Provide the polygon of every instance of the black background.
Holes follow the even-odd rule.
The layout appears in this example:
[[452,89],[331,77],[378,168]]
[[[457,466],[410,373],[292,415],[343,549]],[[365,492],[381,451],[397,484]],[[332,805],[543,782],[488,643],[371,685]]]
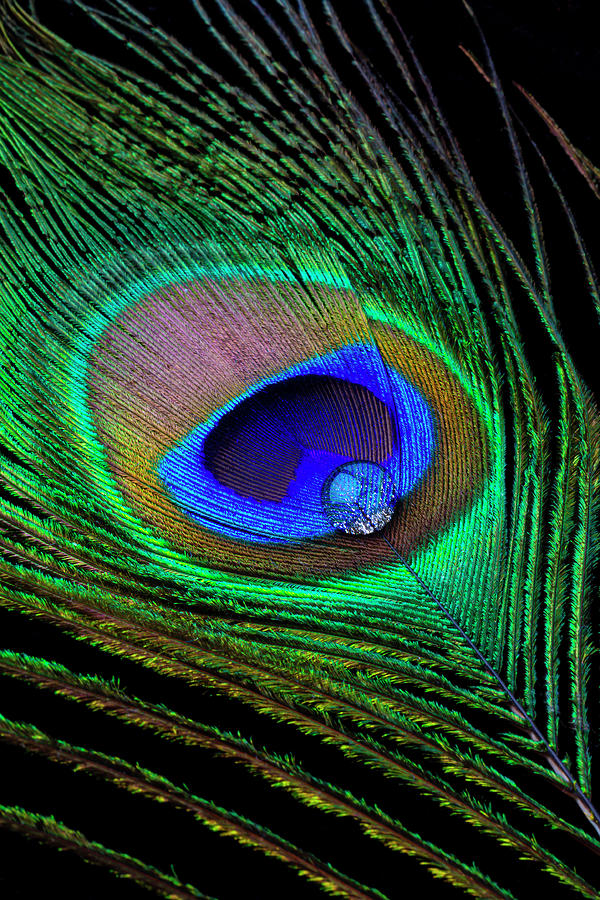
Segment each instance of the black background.
[[[173,864],[178,876],[221,898],[319,897],[324,895],[280,866],[265,866],[259,854],[239,847],[180,816],[137,799],[128,804],[117,790],[36,759],[24,760],[19,753],[0,745],[0,800],[51,814],[88,835],[167,869]],[[597,109],[600,90],[600,54],[592,2],[475,1],[473,5],[488,40],[511,102],[542,145],[575,211],[591,251],[596,243],[596,202],[586,184],[511,85],[514,80],[530,90],[576,145],[597,163],[600,159]],[[508,141],[491,91],[458,48],[461,43],[482,57],[477,33],[458,0],[422,0],[418,3],[394,2],[394,7],[419,56],[487,200],[513,235],[523,243],[527,225]],[[304,844],[307,834],[316,853],[325,837],[323,822],[227,763],[181,749],[165,755],[162,743],[34,690],[1,678],[0,709],[7,716],[32,721],[53,734],[109,752],[120,746],[124,754],[240,811],[261,809],[264,821]],[[329,751],[319,750],[290,730],[271,728],[240,706],[197,691],[164,685],[162,680],[78,643],[53,629],[2,611],[0,621],[2,645],[64,662],[75,669],[111,676],[117,668],[128,691],[172,704],[193,716],[250,734],[256,729],[273,750],[302,752],[303,758],[321,766]],[[0,896],[21,900],[55,894],[66,900],[145,897],[147,892],[73,858],[0,832]],[[579,266],[558,207],[531,155],[546,231],[557,302],[567,340],[585,380],[593,386],[596,380],[598,331]],[[413,860],[399,856],[394,870],[375,842],[368,859],[356,859],[365,846],[345,823],[330,819],[324,828],[337,831],[332,861],[355,857],[356,874],[395,897],[421,892],[430,898],[460,895],[429,877]],[[145,5],[144,11],[213,65],[220,61],[187,0]],[[81,31],[81,20],[66,3],[53,0],[39,7],[40,18],[70,40],[105,55],[94,28]],[[386,80],[394,77],[368,27],[362,2],[348,0],[334,4]],[[523,320],[542,390],[551,391],[550,372],[535,326]],[[406,815],[419,825],[419,797],[389,785],[389,802],[406,805]],[[459,849],[466,836],[460,825],[440,813],[439,827]],[[543,880],[512,886],[519,897],[544,888]],[[340,767],[340,780],[352,787],[352,767]],[[342,73],[348,60],[339,54],[333,60]],[[494,860],[491,848],[484,864],[493,874]],[[371,786],[368,778],[359,787],[368,798]],[[306,4],[318,19],[318,3]]]

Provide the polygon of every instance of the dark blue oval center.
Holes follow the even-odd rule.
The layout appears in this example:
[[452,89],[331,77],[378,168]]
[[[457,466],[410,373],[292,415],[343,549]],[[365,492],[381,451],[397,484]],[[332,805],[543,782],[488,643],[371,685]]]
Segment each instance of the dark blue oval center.
[[312,374],[269,385],[247,398],[223,416],[205,439],[203,450],[204,465],[222,485],[242,497],[263,501],[281,502],[287,494],[303,456],[324,453],[352,459],[360,459],[380,463],[388,460],[393,451],[396,434],[393,420],[385,403],[364,386],[326,375]]

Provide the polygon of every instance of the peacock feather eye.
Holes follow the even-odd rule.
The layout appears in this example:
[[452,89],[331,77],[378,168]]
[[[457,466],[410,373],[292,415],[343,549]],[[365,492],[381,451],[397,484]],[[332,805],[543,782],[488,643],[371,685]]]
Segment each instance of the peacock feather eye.
[[[393,488],[389,533],[405,553],[415,550],[448,524],[480,491],[485,480],[488,438],[466,387],[424,343],[365,304],[348,283],[330,284],[309,273],[301,284],[289,273],[255,272],[252,279],[213,268],[212,276],[172,283],[164,272],[165,286],[129,305],[100,334],[90,354],[87,377],[89,409],[116,483],[132,509],[177,548],[209,564],[227,558],[229,566],[292,573],[307,565],[331,571],[353,569],[390,559],[389,548],[375,536],[351,542],[342,539],[322,506],[323,484],[342,465],[363,460],[382,465]],[[335,318],[323,310],[340,310]]]

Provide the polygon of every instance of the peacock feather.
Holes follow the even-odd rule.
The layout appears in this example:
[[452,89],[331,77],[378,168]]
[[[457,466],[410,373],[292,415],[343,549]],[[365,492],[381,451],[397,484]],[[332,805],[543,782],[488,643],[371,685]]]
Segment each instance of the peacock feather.
[[[23,856],[23,897],[42,896],[26,875],[29,859],[52,865],[22,838],[65,851],[59,872],[62,896],[92,897],[145,895],[140,886],[166,898],[318,896],[388,899],[414,893],[495,898],[599,896],[600,821],[593,802],[598,710],[597,611],[600,492],[599,410],[564,340],[530,169],[548,179],[587,286],[577,304],[599,305],[594,270],[570,206],[546,158],[508,103],[482,35],[473,72],[498,105],[528,233],[513,238],[484,199],[389,0],[366,0],[344,18],[342,4],[296,0],[191,0],[189,12],[207,47],[196,54],[124,0],[71,1],[75,38],[69,43],[19,0],[3,0],[0,41],[2,287],[1,592],[9,638],[2,653],[4,774],[0,810],[4,846]],[[532,97],[530,101],[594,188],[596,171]],[[377,50],[365,55],[349,22],[372,30]],[[392,86],[376,76],[378,55],[395,72]],[[29,621],[25,639],[12,641],[9,625]],[[348,82],[337,73],[340,59],[353,70]],[[74,855],[98,866],[75,869]]]

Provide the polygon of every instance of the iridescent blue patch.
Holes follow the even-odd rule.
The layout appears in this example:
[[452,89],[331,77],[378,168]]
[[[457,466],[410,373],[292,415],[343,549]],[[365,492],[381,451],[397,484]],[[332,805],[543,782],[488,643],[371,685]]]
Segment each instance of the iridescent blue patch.
[[329,534],[335,530],[323,510],[321,499],[322,487],[329,475],[342,464],[355,460],[352,456],[323,451],[303,452],[285,496],[278,502],[243,497],[220,482],[203,462],[203,450],[206,439],[224,416],[265,387],[300,376],[324,375],[361,385],[386,405],[395,425],[396,437],[393,450],[383,465],[394,485],[396,498],[406,496],[425,474],[434,452],[435,440],[432,414],[423,396],[395,369],[383,363],[377,349],[360,343],[303,362],[257,382],[253,387],[216,411],[164,456],[157,468],[159,476],[179,507],[193,520],[217,533],[242,540],[265,543],[287,543]]

